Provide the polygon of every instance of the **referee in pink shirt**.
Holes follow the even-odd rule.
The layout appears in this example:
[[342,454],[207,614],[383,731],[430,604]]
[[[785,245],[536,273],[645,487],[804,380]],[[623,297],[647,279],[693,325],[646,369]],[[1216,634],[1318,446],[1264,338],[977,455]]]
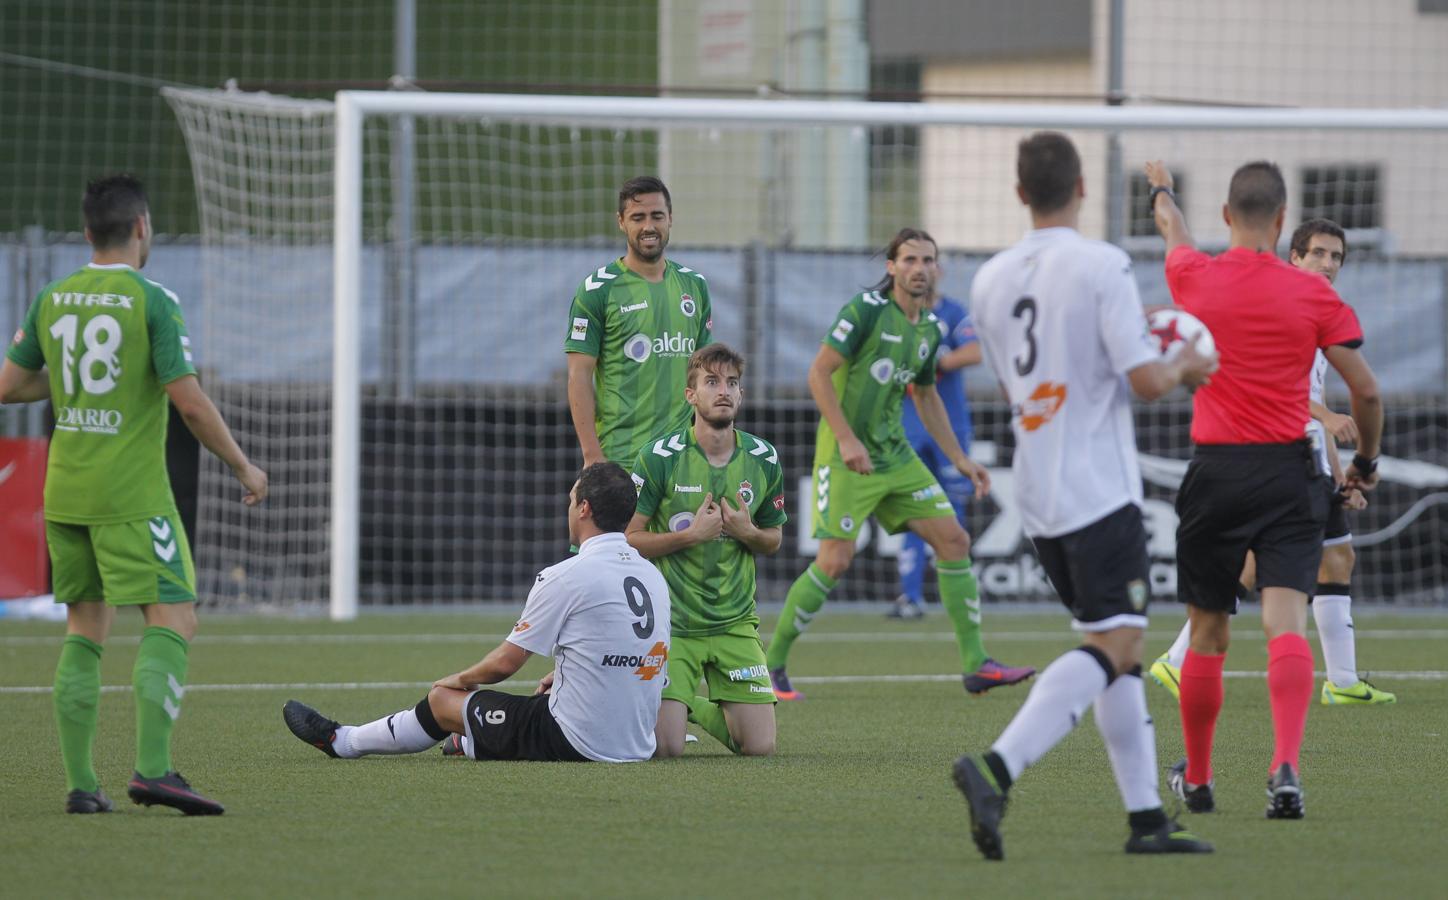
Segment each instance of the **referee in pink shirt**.
[[1248,549],[1255,553],[1268,653],[1268,683],[1275,739],[1268,784],[1267,818],[1302,818],[1303,801],[1298,762],[1314,680],[1313,658],[1306,638],[1307,600],[1315,585],[1332,484],[1320,474],[1307,439],[1309,378],[1316,350],[1320,348],[1350,390],[1352,414],[1361,431],[1356,455],[1346,474],[1348,484],[1366,491],[1375,486],[1383,413],[1375,376],[1358,349],[1364,339],[1356,316],[1322,276],[1292,267],[1275,254],[1285,217],[1286,186],[1276,164],[1250,162],[1233,173],[1223,216],[1230,229],[1230,249],[1215,258],[1196,249],[1174,197],[1172,177],[1160,161],[1146,164],[1155,221],[1167,244],[1166,279],[1175,303],[1200,319],[1215,337],[1221,368],[1195,395],[1191,435],[1195,449],[1177,500],[1178,593],[1188,605],[1192,640],[1181,671],[1180,704],[1186,754],[1185,772],[1172,783],[1192,813],[1214,810],[1211,752],[1215,725],[1223,700],[1222,673],[1239,575]]

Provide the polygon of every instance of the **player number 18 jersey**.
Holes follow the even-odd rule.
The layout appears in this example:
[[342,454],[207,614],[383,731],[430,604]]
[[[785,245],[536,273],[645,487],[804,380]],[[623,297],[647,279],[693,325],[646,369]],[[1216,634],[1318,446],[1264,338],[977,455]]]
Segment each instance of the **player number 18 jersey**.
[[45,491],[45,513],[47,520],[77,524],[118,523],[174,513],[175,505],[164,460],[169,402],[163,385],[195,372],[188,335],[176,295],[127,266],[92,264],[46,287],[33,302],[7,356],[19,366],[33,370],[47,368],[57,424],[50,446]]

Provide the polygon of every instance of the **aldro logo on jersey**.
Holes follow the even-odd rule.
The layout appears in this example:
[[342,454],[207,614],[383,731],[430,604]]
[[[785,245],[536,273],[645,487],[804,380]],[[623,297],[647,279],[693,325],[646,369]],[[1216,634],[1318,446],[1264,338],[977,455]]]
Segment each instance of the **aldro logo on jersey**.
[[634,335],[626,340],[623,347],[624,355],[635,362],[642,363],[654,356],[676,357],[692,355],[696,348],[696,339],[681,332],[666,333],[658,337],[653,337],[641,332]]
[[644,656],[621,654],[607,654],[602,657],[601,666],[609,668],[632,668],[641,681],[649,681],[659,675],[668,660],[668,648],[664,642],[658,640]]
[[[882,385],[887,385],[893,380],[902,385],[907,385],[915,379],[918,370],[910,368],[901,368],[897,371],[895,362],[889,358],[881,358],[872,363],[869,369],[872,378]],[[928,345],[923,345],[928,352]]]

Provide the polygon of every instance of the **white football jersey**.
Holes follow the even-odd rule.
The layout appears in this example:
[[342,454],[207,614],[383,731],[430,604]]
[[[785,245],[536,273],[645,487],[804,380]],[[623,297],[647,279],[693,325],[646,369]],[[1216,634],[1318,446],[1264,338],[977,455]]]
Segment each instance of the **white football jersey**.
[[[1331,477],[1331,469],[1327,454],[1326,433],[1324,425],[1315,418],[1309,418],[1306,430],[1307,436],[1312,446],[1322,473]],[[1319,348],[1316,352],[1310,378],[1310,401],[1324,405],[1325,381],[1328,364],[1324,353]]]
[[1013,467],[1016,496],[1026,532],[1033,537],[1056,537],[1079,529],[1130,503],[1143,504],[1143,492],[1133,428],[1130,389],[1124,374],[1136,367],[1160,358],[1159,347],[1150,336],[1128,256],[1116,246],[1085,238],[1072,228],[1057,227],[1030,231],[1018,244],[994,256],[976,274],[972,288],[972,312],[986,359],[1009,395],[1016,446]]
[[539,572],[520,619],[507,640],[526,650],[555,658],[556,672],[549,703],[552,714],[573,747],[588,758],[609,763],[648,760],[655,751],[654,731],[666,677],[670,630],[670,596],[660,571],[629,544],[621,532],[597,535],[583,542],[577,555]]

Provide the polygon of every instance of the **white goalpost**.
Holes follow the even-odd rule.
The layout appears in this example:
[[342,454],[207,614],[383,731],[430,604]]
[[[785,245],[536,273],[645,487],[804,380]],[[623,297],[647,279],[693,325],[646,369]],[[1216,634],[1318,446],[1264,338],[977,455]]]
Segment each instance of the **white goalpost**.
[[[1430,412],[1448,390],[1443,364],[1448,191],[1424,179],[1448,147],[1448,110],[1286,109],[634,98],[342,91],[331,102],[167,88],[187,136],[201,199],[208,265],[243,252],[258,266],[304,253],[314,268],[281,295],[277,310],[312,309],[327,330],[305,362],[330,356],[324,387],[279,330],[246,368],[223,347],[236,335],[211,331],[202,352],[219,354],[223,402],[267,416],[255,399],[324,390],[306,409],[271,408],[311,430],[277,435],[258,422],[263,439],[300,442],[324,458],[328,493],[324,516],[313,497],[288,527],[298,543],[325,518],[325,571],[313,550],[286,589],[346,620],[361,604],[510,598],[520,573],[561,550],[551,493],[578,465],[557,378],[568,299],[583,277],[618,254],[611,193],[629,175],[658,172],[673,190],[676,222],[670,254],[710,276],[719,336],[745,347],[751,362],[751,401],[790,448],[791,479],[804,473],[814,425],[799,361],[835,309],[882,267],[872,254],[899,225],[924,225],[940,241],[953,294],[964,299],[975,264],[1019,235],[1026,222],[1012,196],[1014,142],[1029,131],[1051,127],[1078,136],[1090,191],[1137,216],[1122,243],[1147,259],[1161,250],[1141,224],[1131,177],[1143,160],[1160,157],[1183,173],[1184,204],[1195,233],[1209,247],[1225,236],[1216,216],[1231,169],[1250,158],[1275,158],[1290,179],[1293,210],[1375,208],[1349,232],[1363,259],[1350,262],[1339,288],[1359,306],[1389,394],[1414,411],[1412,444],[1387,438],[1388,452],[1421,465],[1381,512],[1391,522],[1448,477],[1448,440]],[[1443,529],[1433,510],[1380,558],[1423,603],[1443,600],[1444,570],[1423,555]],[[1007,510],[974,511],[978,553],[1001,550],[999,576],[986,592],[1028,594],[1029,565],[1004,533]],[[1181,404],[1142,417],[1144,452],[1181,459],[1187,447]],[[983,374],[970,381],[982,419],[975,437],[993,445],[1006,441]],[[216,303],[245,303],[248,284],[208,277],[207,322]],[[380,285],[400,263],[418,268],[414,294],[389,296]],[[414,124],[405,158],[387,125],[401,119]],[[1083,218],[1083,230],[1104,237],[1105,205]],[[781,572],[808,550],[809,535],[800,531]],[[1107,145],[1126,162],[1124,177],[1106,172]],[[405,349],[395,340],[404,319],[421,330]],[[861,221],[829,229],[831,217],[864,208]],[[235,552],[243,527],[229,520],[221,530]],[[1144,273],[1143,295],[1161,297],[1160,278]],[[327,281],[330,309],[317,312],[314,292]],[[396,234],[400,202],[417,232]],[[1341,175],[1327,195],[1317,190],[1324,172]],[[893,560],[883,558],[873,577],[880,590]],[[1434,323],[1428,334],[1402,322],[1408,315]],[[311,456],[292,474],[317,477]],[[248,190],[272,198],[253,209]],[[314,264],[330,248],[330,274]],[[809,515],[791,496],[792,520]],[[399,193],[399,173],[416,193]]]

